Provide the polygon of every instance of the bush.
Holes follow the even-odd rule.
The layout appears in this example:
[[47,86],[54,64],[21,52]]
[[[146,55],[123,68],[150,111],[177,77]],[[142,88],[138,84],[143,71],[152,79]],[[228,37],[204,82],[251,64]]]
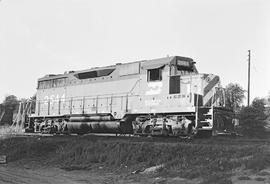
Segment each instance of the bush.
[[244,107],[240,112],[240,132],[244,135],[249,137],[266,138],[268,135],[265,128],[266,124],[266,118],[264,104],[263,100],[259,99],[255,99],[250,107]]
[[262,153],[258,153],[254,154],[253,158],[249,160],[246,161],[245,166],[246,169],[251,169],[257,171],[259,171],[265,169],[270,166],[270,155],[269,153],[265,153],[261,152]]

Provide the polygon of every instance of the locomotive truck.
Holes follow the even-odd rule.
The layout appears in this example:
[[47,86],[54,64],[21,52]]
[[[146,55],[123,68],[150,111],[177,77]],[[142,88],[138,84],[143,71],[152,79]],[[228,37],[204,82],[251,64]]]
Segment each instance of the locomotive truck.
[[39,79],[37,88],[35,106],[35,112],[29,116],[29,120],[26,126],[28,131],[48,133],[75,133],[79,134],[92,133],[106,133],[125,134],[144,135],[181,136],[203,134],[210,135],[214,135],[220,132],[229,131],[233,129],[233,112],[225,107],[224,94],[220,84],[220,78],[216,75],[198,73],[193,59],[186,57],[172,56],[163,58],[125,63],[119,63],[110,66],[100,67],[77,71],[71,71],[56,75],[47,75]]

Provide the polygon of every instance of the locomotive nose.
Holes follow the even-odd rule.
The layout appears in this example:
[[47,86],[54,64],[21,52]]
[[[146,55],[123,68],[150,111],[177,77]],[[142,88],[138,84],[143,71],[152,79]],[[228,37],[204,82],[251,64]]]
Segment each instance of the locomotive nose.
[[207,105],[211,104],[213,96],[214,96],[216,88],[220,87],[220,80],[219,76],[211,74],[204,74],[202,78],[203,82],[203,105],[205,106],[209,106]]

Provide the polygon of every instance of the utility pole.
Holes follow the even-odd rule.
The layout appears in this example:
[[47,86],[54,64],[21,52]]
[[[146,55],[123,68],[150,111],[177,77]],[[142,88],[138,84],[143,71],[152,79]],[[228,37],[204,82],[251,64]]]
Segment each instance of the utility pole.
[[251,53],[250,55],[251,51],[252,50],[248,50],[248,97],[247,102],[248,104],[246,105],[250,106],[250,63]]

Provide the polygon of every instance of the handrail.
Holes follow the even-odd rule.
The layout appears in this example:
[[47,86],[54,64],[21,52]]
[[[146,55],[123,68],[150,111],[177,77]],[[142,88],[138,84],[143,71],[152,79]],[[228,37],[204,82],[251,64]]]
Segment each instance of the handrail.
[[142,78],[138,79],[130,91],[131,92],[127,92],[131,94],[137,85],[142,79],[140,79]]

